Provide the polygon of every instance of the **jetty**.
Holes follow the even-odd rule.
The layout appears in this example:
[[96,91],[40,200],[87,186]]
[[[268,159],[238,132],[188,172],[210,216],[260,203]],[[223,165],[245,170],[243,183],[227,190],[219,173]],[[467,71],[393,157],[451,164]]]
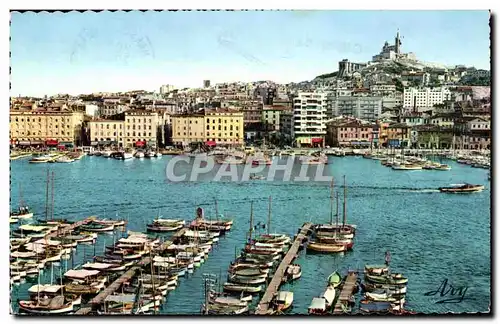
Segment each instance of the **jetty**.
[[282,284],[284,275],[286,274],[286,270],[291,263],[297,255],[300,247],[305,238],[307,238],[313,225],[312,223],[305,223],[300,230],[293,243],[274,274],[272,279],[267,288],[262,298],[259,303],[255,312],[256,315],[268,315],[269,310],[269,306],[271,302],[277,293],[281,284]]
[[71,233],[74,230],[81,226],[86,225],[91,222],[97,219],[97,217],[95,216],[90,216],[83,220],[78,221],[72,224],[65,226],[63,226],[55,231],[47,234],[45,238],[50,238],[59,236],[67,233]]
[[344,305],[347,305],[355,289],[358,276],[357,272],[353,271],[349,271],[341,290],[338,298],[336,302],[334,307],[333,314],[344,314]]

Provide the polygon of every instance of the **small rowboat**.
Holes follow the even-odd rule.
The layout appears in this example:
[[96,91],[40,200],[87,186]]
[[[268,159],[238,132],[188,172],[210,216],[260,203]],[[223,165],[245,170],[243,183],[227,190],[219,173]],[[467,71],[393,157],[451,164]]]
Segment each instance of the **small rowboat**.
[[337,244],[324,244],[322,243],[312,242],[307,245],[307,249],[313,251],[317,252],[332,253],[337,253],[346,251],[346,247],[345,245]]
[[335,270],[328,278],[328,285],[334,287],[332,288],[337,288],[340,284],[342,280],[342,278],[338,272],[336,271]]
[[261,291],[262,290],[262,286],[248,286],[239,284],[229,283],[225,283],[224,286],[224,290],[229,291],[244,292],[253,293],[257,293]]

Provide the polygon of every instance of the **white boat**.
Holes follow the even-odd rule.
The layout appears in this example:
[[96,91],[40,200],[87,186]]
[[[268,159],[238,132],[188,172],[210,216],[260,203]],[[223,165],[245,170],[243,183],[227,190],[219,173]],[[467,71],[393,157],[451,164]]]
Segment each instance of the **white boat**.
[[134,156],[136,157],[134,158],[144,158],[144,156],[145,156],[143,152],[139,151],[137,152],[136,152]]
[[52,157],[49,155],[36,155],[38,156],[33,156],[33,158],[28,162],[31,163],[45,163],[49,161]]
[[133,158],[133,154],[128,152],[124,152],[123,154],[123,158],[124,160],[131,159]]
[[155,155],[155,157],[160,158],[158,157],[162,157],[162,153],[158,152],[156,152]]
[[403,164],[399,165],[393,165],[392,168],[394,170],[422,170],[423,167],[420,165],[416,165]]
[[155,153],[150,151],[148,152],[146,152],[145,155],[146,158],[151,158],[155,157]]
[[113,152],[110,150],[106,150],[104,151],[100,154],[104,157],[109,158]]
[[323,294],[322,297],[325,299],[327,308],[331,307],[332,304],[335,299],[336,293],[335,288],[329,285]]
[[60,163],[69,163],[74,162],[74,159],[72,159],[66,156],[62,156],[58,158],[55,161],[55,162]]
[[293,300],[294,295],[293,292],[285,291],[280,291],[276,297],[275,301],[276,305],[276,311],[280,312],[284,311],[292,306]]
[[37,301],[19,301],[19,308],[24,312],[35,314],[57,314],[68,313],[73,311],[74,301],[66,301],[64,296],[57,296],[53,298],[45,300],[41,299]]
[[12,224],[19,222],[18,221],[18,219],[16,218],[10,217],[9,219],[9,223]]

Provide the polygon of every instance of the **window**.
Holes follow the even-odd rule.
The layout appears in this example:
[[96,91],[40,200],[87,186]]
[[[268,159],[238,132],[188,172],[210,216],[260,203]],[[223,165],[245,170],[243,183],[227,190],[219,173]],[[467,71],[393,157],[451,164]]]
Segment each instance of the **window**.
[[230,136],[233,136],[233,134],[234,133],[230,132]]
[[233,128],[233,125],[230,125],[230,129],[232,132]]
[[115,132],[114,131],[113,136],[116,136],[117,133]]
[[122,132],[121,133],[120,131],[119,136],[122,136]]
[[236,131],[240,130],[239,129],[238,125],[237,127],[236,125]]
[[136,136],[136,132],[134,130],[133,132],[133,136]]
[[177,136],[180,136],[180,132],[176,133],[179,135]]
[[149,130],[151,130],[151,126],[149,126]]
[[215,126],[212,126],[212,130],[215,130]]
[[221,125],[219,125],[218,128],[218,130],[221,130]]
[[149,136],[152,136],[150,131]]
[[[210,119],[208,117],[207,119],[207,123],[210,123]],[[17,121],[17,120],[16,119],[16,121]]]
[[116,124],[114,124],[113,127],[113,129],[116,129]]
[[127,131],[127,137],[131,136],[130,135],[129,131],[128,133]]
[[219,117],[218,122],[221,123],[221,118],[220,119]]
[[190,119],[189,124],[192,124],[192,121]]

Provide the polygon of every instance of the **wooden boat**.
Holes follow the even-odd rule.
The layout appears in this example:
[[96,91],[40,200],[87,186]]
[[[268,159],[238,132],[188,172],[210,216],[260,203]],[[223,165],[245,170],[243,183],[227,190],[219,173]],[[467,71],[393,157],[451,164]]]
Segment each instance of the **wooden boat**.
[[105,225],[96,223],[92,223],[90,224],[81,226],[81,230],[91,232],[112,232],[114,229],[114,225]]
[[385,293],[379,294],[367,292],[365,294],[366,299],[375,301],[384,302],[389,302],[394,303],[403,304],[406,302],[405,301],[404,297],[396,297],[390,294]]
[[53,158],[49,155],[39,154],[34,154],[32,158],[32,159],[29,160],[29,163],[46,163]]
[[326,301],[324,298],[314,297],[312,301],[310,306],[308,308],[308,314],[313,315],[322,315],[326,313]]
[[336,271],[335,271],[328,277],[327,282],[328,280],[328,285],[334,287],[332,288],[337,288],[340,284],[342,280],[342,278],[340,274]]
[[294,295],[293,292],[285,291],[279,291],[277,295],[274,300],[274,310],[279,313],[284,311],[288,309],[292,306],[293,300]]
[[[208,314],[211,315],[240,315],[248,312],[250,310],[249,309],[248,305],[241,306],[239,305],[227,305],[213,304],[209,304],[208,310]],[[202,311],[206,313],[205,305],[203,305]]]
[[334,287],[329,285],[321,297],[325,300],[326,309],[330,309],[333,304],[334,301],[336,296],[336,291]]
[[335,237],[331,237],[321,236],[316,238],[318,239],[319,243],[332,244],[345,245],[345,246],[347,250],[352,249],[354,242],[352,239],[344,239]]
[[366,273],[378,276],[385,274],[387,274],[389,270],[389,267],[386,265],[365,265],[365,273]]
[[309,242],[311,243],[307,244],[307,249],[311,251],[327,253],[337,253],[346,251],[346,247],[345,245],[337,244],[326,244],[314,242]]
[[265,283],[267,279],[267,274],[264,275],[248,277],[250,276],[242,276],[232,275],[229,277],[229,281],[233,283],[249,285],[260,284]]
[[25,207],[19,207],[17,211],[13,212],[10,213],[10,218],[13,219],[19,220],[20,219],[31,219],[33,216],[33,212],[31,212],[27,206]]
[[254,268],[245,268],[241,269],[233,270],[230,268],[228,272],[234,275],[241,276],[250,276],[248,277],[263,275],[268,275],[269,271],[269,269]]
[[229,292],[220,292],[210,291],[209,294],[210,298],[224,297],[225,298],[235,298],[243,302],[251,302],[253,298],[252,295],[245,295],[242,293],[238,295],[235,295]]
[[422,170],[423,167],[421,165],[413,164],[402,164],[398,165],[393,165],[392,168],[394,170]]
[[224,290],[227,291],[241,292],[256,293],[262,291],[262,286],[248,286],[240,284],[230,283],[224,283]]
[[400,285],[393,285],[371,284],[367,284],[365,283],[363,290],[367,292],[378,294],[388,293],[391,295],[399,295],[406,294],[407,288],[406,284]]
[[395,284],[399,285],[408,283],[408,278],[403,277],[401,274],[382,275],[380,276],[375,275],[365,274],[365,280],[367,280],[373,283],[386,284]]
[[19,308],[21,311],[33,314],[59,314],[68,313],[72,311],[76,301],[77,305],[79,303],[74,299],[69,299],[64,296],[54,296],[56,297],[43,299],[41,298],[37,300],[19,301]]
[[128,221],[122,220],[115,220],[109,219],[111,220],[105,219],[101,220],[94,220],[93,223],[104,225],[108,225],[106,226],[112,225],[116,227],[123,226],[125,226],[127,222]]
[[301,266],[297,264],[292,264],[288,266],[286,270],[286,273],[283,279],[285,281],[290,281],[295,280],[300,278],[302,273],[301,272]]
[[479,192],[485,189],[483,185],[480,185],[464,184],[464,185],[448,187],[442,187],[438,188],[441,192],[450,193],[468,193]]
[[434,170],[441,171],[447,171],[451,170],[451,167],[448,165],[443,164],[439,166],[434,169]]

